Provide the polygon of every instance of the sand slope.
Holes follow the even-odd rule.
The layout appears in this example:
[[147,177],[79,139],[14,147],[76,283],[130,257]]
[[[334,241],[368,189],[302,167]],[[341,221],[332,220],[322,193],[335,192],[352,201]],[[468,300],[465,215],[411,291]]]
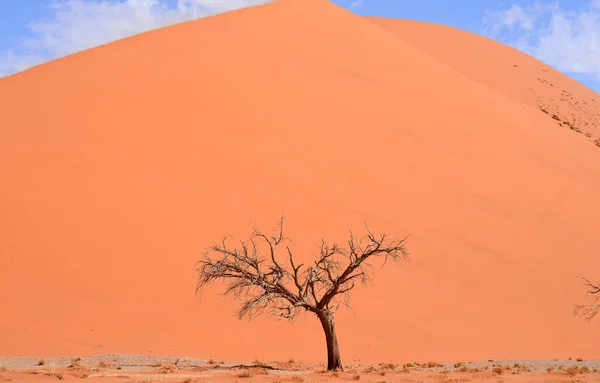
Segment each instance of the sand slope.
[[510,47],[476,34],[470,33],[448,26],[432,23],[375,17],[368,17],[369,20],[397,35],[407,42],[471,78],[527,105],[545,111],[549,120],[554,115],[559,118],[552,120],[558,125],[579,132],[592,141],[600,137],[600,97],[597,93],[532,57]]
[[[317,320],[306,316],[293,325],[264,318],[249,322],[233,318],[234,303],[208,290],[200,300],[194,296],[194,263],[205,248],[224,234],[246,236],[253,221],[267,230],[284,210],[297,254],[312,255],[318,238],[343,241],[349,229],[360,231],[366,218],[373,229],[396,235],[411,234],[412,263],[376,270],[376,281],[353,296],[354,311],[340,310],[337,321],[343,360],[360,362],[510,358],[599,357],[600,326],[571,316],[573,304],[585,302],[585,292],[576,275],[595,277],[600,265],[600,208],[596,202],[600,183],[600,150],[579,134],[563,128],[524,99],[525,89],[512,92],[482,83],[487,72],[466,73],[451,55],[432,55],[431,44],[420,45],[324,0],[284,0],[158,30],[76,54],[0,80],[0,340],[0,355],[68,355],[107,352],[180,355],[232,360],[296,359],[309,362],[325,358],[324,338]],[[494,84],[523,83],[512,71],[489,70]],[[482,50],[465,48],[460,54],[476,62]],[[511,64],[532,65],[528,56],[513,54]],[[471,36],[457,32],[452,38],[466,46]],[[554,97],[547,86],[537,88],[539,97]],[[588,92],[576,84],[572,97]],[[490,52],[505,47],[487,42]],[[434,38],[439,28],[423,29]]]

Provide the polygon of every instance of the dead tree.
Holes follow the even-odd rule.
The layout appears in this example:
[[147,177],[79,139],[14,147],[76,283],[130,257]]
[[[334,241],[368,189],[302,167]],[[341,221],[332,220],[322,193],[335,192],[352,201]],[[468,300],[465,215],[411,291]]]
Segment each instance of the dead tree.
[[[330,245],[322,240],[320,246],[320,254],[311,265],[295,262],[291,248],[284,243],[291,242],[283,233],[283,216],[273,233],[268,235],[255,228],[249,239],[241,242],[239,246],[232,248],[228,246],[226,236],[220,243],[210,247],[198,264],[198,278],[196,292],[212,282],[223,281],[226,285],[224,295],[230,295],[243,302],[237,313],[239,319],[248,318],[265,313],[292,320],[305,311],[317,316],[324,330],[327,348],[328,370],[343,370],[335,327],[334,314],[340,305],[349,305],[349,294],[358,282],[366,283],[372,276],[372,259],[381,258],[384,266],[387,260],[401,261],[409,257],[404,245],[407,238],[389,240],[384,232],[377,237],[367,228],[367,233],[361,240],[356,241],[351,231],[347,248],[342,248],[334,243]],[[260,244],[264,245],[265,255],[258,249]]]
[[593,295],[595,303],[583,305],[576,305],[574,310],[574,314],[580,316],[584,317],[588,321],[595,317],[600,311],[600,283],[595,284],[584,278],[581,278],[586,286],[588,287],[588,294]]

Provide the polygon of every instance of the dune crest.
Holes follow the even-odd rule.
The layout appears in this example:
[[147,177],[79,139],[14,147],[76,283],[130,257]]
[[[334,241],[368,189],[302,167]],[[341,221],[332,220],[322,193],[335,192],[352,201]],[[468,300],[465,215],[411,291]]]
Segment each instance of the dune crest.
[[[353,311],[341,310],[336,319],[342,357],[345,363],[422,360],[471,360],[495,358],[599,358],[600,326],[572,316],[572,306],[585,300],[585,289],[576,277],[600,271],[600,207],[595,203],[600,185],[600,149],[540,111],[535,100],[556,98],[555,90],[535,82],[541,65],[525,55],[513,53],[504,70],[478,55],[505,50],[502,45],[480,40],[481,49],[467,50],[473,36],[456,32],[451,43],[464,48],[457,57],[433,44],[442,27],[416,23],[403,29],[359,17],[324,0],[283,0],[148,32],[57,60],[0,80],[0,249],[10,249],[10,267],[4,267],[0,287],[0,355],[85,355],[111,352],[193,356],[229,360],[279,360],[291,357],[306,362],[323,361],[326,351],[319,321],[307,316],[292,325],[264,317],[251,322],[234,319],[235,302],[222,299],[217,288],[196,298],[194,264],[205,248],[225,234],[246,237],[253,222],[268,230],[285,211],[288,235],[297,243],[293,250],[307,259],[316,253],[318,239],[343,242],[349,229],[362,234],[363,222],[396,237],[411,233],[407,246],[413,258],[401,267],[375,268],[375,281],[353,295]],[[591,112],[598,105],[581,85],[563,79],[560,85]],[[576,121],[588,121],[588,129],[598,122],[580,110]],[[470,62],[490,65],[490,71],[475,71]],[[535,96],[523,88],[536,83]]]

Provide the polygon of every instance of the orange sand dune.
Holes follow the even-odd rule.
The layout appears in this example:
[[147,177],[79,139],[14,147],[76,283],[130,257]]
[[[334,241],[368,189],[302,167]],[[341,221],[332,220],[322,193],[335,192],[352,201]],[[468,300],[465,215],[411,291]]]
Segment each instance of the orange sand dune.
[[[285,210],[288,235],[294,239],[297,254],[314,255],[318,239],[344,241],[349,229],[360,231],[366,218],[372,229],[400,236],[410,233],[411,263],[376,270],[376,281],[354,294],[353,311],[342,309],[336,317],[343,361],[465,360],[495,358],[599,358],[600,326],[572,316],[573,305],[586,302],[579,274],[596,279],[600,269],[600,206],[596,203],[600,184],[600,149],[580,134],[564,128],[534,107],[534,96],[544,100],[556,97],[553,88],[536,84],[536,77],[557,73],[530,58],[485,39],[473,48],[471,35],[426,24],[409,24],[407,37],[382,20],[384,27],[323,0],[283,0],[146,33],[63,58],[0,80],[0,355],[64,355],[106,353],[182,354],[228,360],[298,360],[313,362],[325,360],[324,336],[316,318],[304,317],[292,325],[269,318],[238,322],[233,315],[237,303],[219,296],[219,288],[194,297],[194,264],[205,248],[225,234],[241,237],[249,233],[251,221],[268,230]],[[588,90],[565,78],[557,83],[593,111]],[[481,55],[501,55],[508,50],[507,68]],[[442,50],[444,44],[461,46],[458,57]],[[489,72],[474,65],[488,62]]]
[[578,129],[591,140],[600,137],[600,96],[595,92],[534,58],[508,46],[481,36],[443,25],[416,21],[369,17],[371,21],[398,35],[402,39],[473,79],[514,99],[534,108],[546,111],[550,120],[554,114],[559,118],[553,122],[567,128]]

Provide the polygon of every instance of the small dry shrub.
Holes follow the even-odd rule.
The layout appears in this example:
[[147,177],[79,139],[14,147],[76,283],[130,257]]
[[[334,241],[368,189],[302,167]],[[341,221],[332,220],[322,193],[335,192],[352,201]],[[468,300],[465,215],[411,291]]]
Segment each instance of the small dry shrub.
[[376,371],[375,367],[371,366],[368,367],[363,370],[364,373],[371,373]]
[[252,372],[248,371],[244,371],[239,374],[238,373],[238,377],[243,378],[251,378],[253,376]]
[[46,362],[45,361],[42,357],[41,359],[39,359],[37,364],[38,366],[42,366],[45,365]]
[[352,378],[354,379],[352,380],[360,380],[361,378],[359,374],[354,374]]
[[71,359],[71,363],[68,367],[69,369],[74,370],[81,370],[82,367],[81,362],[81,358],[79,357]]
[[62,372],[55,372],[54,375],[56,377],[60,380],[64,379],[64,376]]
[[168,374],[173,373],[176,369],[177,368],[173,365],[169,364],[167,365],[163,365],[159,368],[159,372],[162,374]]
[[300,383],[300,382],[304,382],[305,379],[302,377],[298,375],[294,375],[290,378],[294,381]]
[[337,377],[339,377],[339,372],[337,371],[333,371],[332,374],[332,376]]
[[586,374],[590,372],[589,368],[586,366],[575,366],[577,365],[569,367],[565,371],[565,373],[570,376],[574,376],[578,374]]

